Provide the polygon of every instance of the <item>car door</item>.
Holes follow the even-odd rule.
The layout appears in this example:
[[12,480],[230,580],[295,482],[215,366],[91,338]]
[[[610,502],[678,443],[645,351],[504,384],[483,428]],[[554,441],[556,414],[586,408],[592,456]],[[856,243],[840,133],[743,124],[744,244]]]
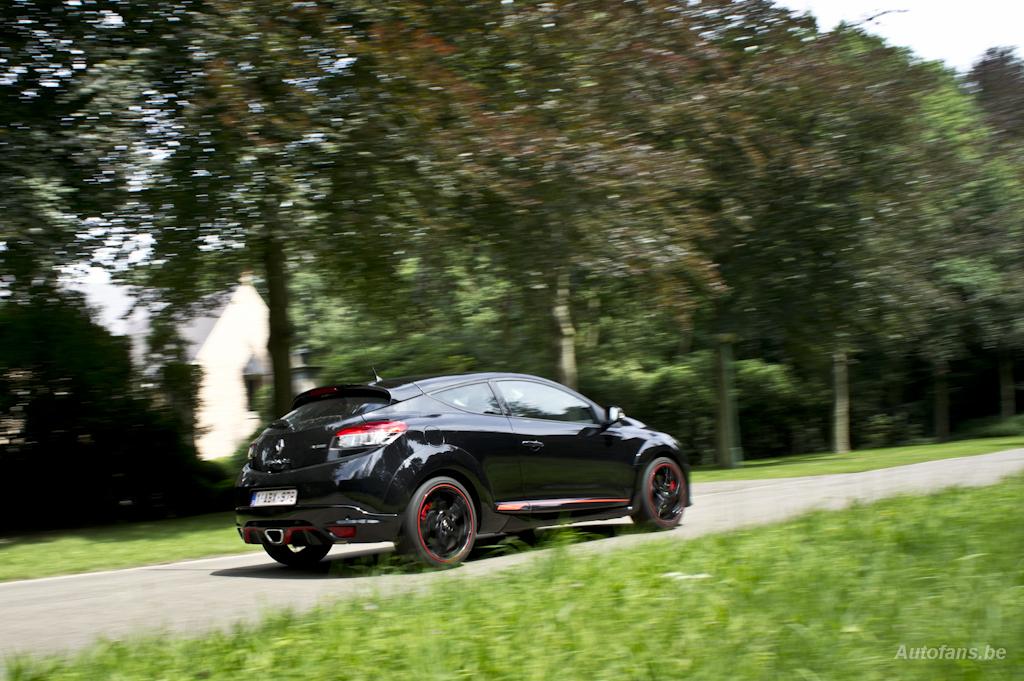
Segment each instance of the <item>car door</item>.
[[595,407],[578,396],[550,384],[522,379],[508,379],[493,381],[509,412],[512,429],[520,440],[520,456],[524,498],[531,501],[531,512],[574,510],[590,507],[624,505],[630,501],[634,481],[632,447],[618,435],[618,430],[602,428]]
[[488,480],[494,498],[497,502],[518,500],[522,498],[522,490],[519,451],[519,441],[511,427],[510,422],[489,383],[482,381],[445,389],[432,393],[431,397],[454,409],[447,413],[444,423],[445,438],[447,442],[469,453],[479,461]]

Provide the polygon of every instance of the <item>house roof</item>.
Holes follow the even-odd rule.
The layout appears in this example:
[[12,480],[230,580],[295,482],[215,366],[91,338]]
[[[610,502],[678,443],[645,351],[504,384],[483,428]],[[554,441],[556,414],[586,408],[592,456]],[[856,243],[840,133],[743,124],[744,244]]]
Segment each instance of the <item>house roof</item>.
[[[186,360],[190,362],[195,360],[196,356],[210,334],[229,303],[236,288],[227,294],[218,294],[207,299],[203,307],[209,310],[201,316],[195,317],[180,325],[178,331],[186,346]],[[206,308],[206,304],[215,304],[213,308]]]
[[[96,313],[95,320],[116,335],[128,335],[131,340],[133,361],[142,367],[145,363],[151,324],[149,311],[142,307],[132,308],[133,295],[130,287],[114,283],[107,277],[92,276],[82,280],[72,282],[72,287],[83,292]],[[240,286],[235,286],[229,291],[212,295],[204,299],[197,307],[204,312],[178,325],[178,332],[185,346],[185,360],[193,362]],[[259,359],[250,360],[262,365]]]

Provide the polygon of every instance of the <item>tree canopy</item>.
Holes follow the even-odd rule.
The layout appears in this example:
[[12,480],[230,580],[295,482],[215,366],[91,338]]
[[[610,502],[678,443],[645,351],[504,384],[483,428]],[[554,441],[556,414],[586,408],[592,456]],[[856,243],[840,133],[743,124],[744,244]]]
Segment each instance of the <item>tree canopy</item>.
[[[89,262],[108,267],[168,321],[182,319],[245,271],[254,271],[269,305],[276,416],[291,402],[289,357],[297,344],[315,351],[325,380],[363,380],[373,366],[385,374],[482,368],[516,369],[551,375],[680,435],[696,459],[707,458],[729,414],[712,377],[734,375],[743,447],[755,456],[947,435],[956,422],[996,412],[1014,414],[1024,337],[1024,64],[1012,50],[993,48],[964,77],[846,24],[830,31],[767,0],[524,2],[281,2],[277,0],[53,3],[23,0],[4,6],[0,62],[0,258],[3,313],[17,319],[23,308],[54,298],[62,271]],[[2,365],[10,381],[32,363],[14,353]]]

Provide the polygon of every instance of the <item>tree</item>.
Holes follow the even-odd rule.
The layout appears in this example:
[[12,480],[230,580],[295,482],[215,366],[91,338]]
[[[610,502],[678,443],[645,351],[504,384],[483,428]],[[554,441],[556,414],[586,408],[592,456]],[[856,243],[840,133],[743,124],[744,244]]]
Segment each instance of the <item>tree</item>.
[[[32,296],[33,286],[42,291],[53,284],[63,267],[87,257],[92,226],[83,220],[118,202],[130,179],[122,172],[126,143],[118,115],[128,107],[131,90],[123,87],[139,63],[139,50],[160,51],[162,32],[175,18],[160,2],[124,2],[102,0],[86,4],[58,3],[26,0],[4,4],[0,12],[0,155],[0,212],[4,217],[0,231],[0,267],[4,272],[3,293],[23,302]],[[147,33],[126,29],[127,24],[140,25],[145,17]]]
[[[22,511],[0,522],[0,528],[16,531],[114,521],[126,517],[155,517],[175,513],[203,512],[225,507],[226,499],[218,497],[213,485],[221,481],[221,471],[200,464],[183,421],[191,418],[142,390],[130,363],[128,339],[114,336],[90,320],[90,311],[77,295],[37,283],[31,306],[8,300],[0,305],[0,460],[10,485],[7,498]],[[38,485],[16,484],[28,480],[44,480],[48,493],[40,496]]]
[[728,291],[716,300],[705,321],[713,334],[740,333],[741,337],[770,339],[790,357],[803,364],[832,363],[834,379],[833,448],[841,452],[849,449],[848,357],[857,348],[857,337],[878,327],[880,305],[886,300],[882,265],[894,257],[882,245],[884,234],[896,227],[892,209],[902,201],[906,142],[912,130],[907,112],[915,109],[917,95],[933,82],[926,69],[910,64],[905,54],[849,27],[819,36],[806,21],[764,9],[745,20],[774,27],[774,34],[730,18],[721,31],[749,31],[751,37],[732,50],[742,51],[709,78],[702,92],[710,109],[726,113],[693,119],[684,138],[700,158],[711,159],[712,181],[702,191],[702,204],[714,214],[714,229],[701,246],[718,265]]
[[985,147],[986,179],[979,193],[978,207],[983,213],[985,227],[977,242],[987,270],[984,282],[975,276],[971,292],[976,301],[977,322],[984,344],[997,353],[1001,416],[1008,417],[1016,413],[1014,359],[1024,346],[1024,302],[1021,243],[1024,238],[1024,149],[1024,62],[1009,48],[992,48],[976,63],[967,77],[967,83],[994,133]]
[[[715,279],[709,263],[692,247],[703,221],[677,187],[699,181],[700,165],[663,142],[667,132],[657,111],[674,93],[670,84],[681,83],[675,63],[658,52],[667,31],[659,26],[676,15],[668,2],[637,6],[603,4],[596,8],[452,3],[423,11],[422,23],[408,26],[391,44],[408,44],[423,29],[442,42],[433,57],[435,87],[447,93],[450,109],[434,139],[440,170],[454,180],[457,195],[449,215],[466,228],[460,237],[475,248],[487,249],[489,263],[514,283],[521,297],[539,297],[551,316],[558,378],[571,385],[576,384],[578,340],[575,301],[587,298],[586,286],[603,278],[641,275],[655,281],[673,281],[678,310],[693,309],[687,294]],[[628,115],[623,115],[622,101],[633,103]]]
[[986,116],[988,124],[1005,140],[1019,143],[1024,137],[1024,60],[1017,56],[1012,48],[990,48],[973,66],[967,77],[967,81]]
[[345,281],[358,281],[362,292],[388,280],[393,253],[403,248],[401,227],[409,223],[418,192],[409,190],[417,171],[415,126],[407,124],[395,104],[395,93],[406,85],[382,70],[375,45],[373,4],[330,7],[290,5],[269,1],[244,3],[208,2],[189,13],[176,33],[182,45],[175,58],[151,65],[146,100],[137,111],[134,150],[140,191],[121,211],[131,223],[127,235],[147,234],[142,266],[128,276],[155,293],[169,316],[187,315],[206,294],[230,287],[244,268],[261,272],[268,299],[275,414],[287,411],[291,401],[290,351],[292,339],[288,294],[289,263],[313,261],[346,272]]

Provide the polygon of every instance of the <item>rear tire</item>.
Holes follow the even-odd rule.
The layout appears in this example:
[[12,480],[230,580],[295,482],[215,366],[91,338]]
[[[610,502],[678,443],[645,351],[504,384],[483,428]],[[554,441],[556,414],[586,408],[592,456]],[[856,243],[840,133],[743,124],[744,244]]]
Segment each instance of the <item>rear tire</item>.
[[461,483],[449,477],[438,477],[429,480],[419,487],[413,495],[403,515],[401,535],[397,544],[397,550],[419,562],[435,568],[449,568],[457,565],[468,556],[475,542],[477,525],[474,503],[469,493]]
[[331,545],[314,545],[302,546],[263,544],[263,548],[270,557],[282,564],[294,568],[304,568],[313,567],[323,559],[331,549]]
[[632,516],[634,523],[653,529],[672,529],[680,523],[688,498],[688,488],[685,477],[678,463],[667,457],[660,457],[651,461],[645,468],[639,480],[636,510]]

